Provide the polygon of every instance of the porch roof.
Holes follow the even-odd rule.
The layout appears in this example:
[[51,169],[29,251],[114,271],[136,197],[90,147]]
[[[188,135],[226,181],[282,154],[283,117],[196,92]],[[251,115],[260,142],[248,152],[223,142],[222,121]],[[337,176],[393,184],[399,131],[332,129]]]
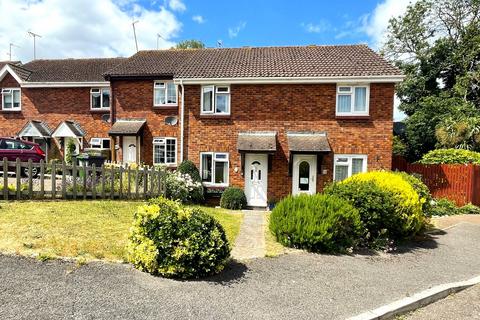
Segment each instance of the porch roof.
[[287,132],[287,136],[288,144],[290,152],[311,152],[315,153],[320,152],[331,152],[331,150],[326,133],[324,132]]
[[57,138],[63,138],[68,137],[77,138],[81,138],[85,136],[85,132],[81,126],[80,125],[80,124],[75,121],[70,120],[66,120],[59,124],[59,125],[52,134],[51,136]]
[[147,119],[118,119],[113,125],[109,131],[109,135],[114,136],[134,136],[139,135],[145,124]]
[[20,137],[39,137],[48,138],[52,136],[52,131],[45,122],[37,120],[29,120],[24,126],[18,133],[17,135]]
[[258,152],[276,152],[276,131],[253,131],[251,132],[239,132],[237,142],[237,148],[239,151]]

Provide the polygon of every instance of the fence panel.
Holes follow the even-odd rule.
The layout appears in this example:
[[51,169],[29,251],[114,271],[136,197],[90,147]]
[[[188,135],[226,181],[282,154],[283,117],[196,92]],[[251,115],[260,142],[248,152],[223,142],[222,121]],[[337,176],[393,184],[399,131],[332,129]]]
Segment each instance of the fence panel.
[[447,198],[455,202],[459,205],[463,205],[468,203],[472,203],[476,205],[480,205],[480,166],[474,165],[446,165],[448,164],[435,165],[411,164],[400,157],[394,157],[392,164],[392,169],[420,175],[423,181],[429,188],[433,196],[437,198]]
[[78,198],[87,199],[145,199],[165,194],[161,170],[153,168],[137,168],[133,171],[129,168],[111,166],[107,169],[103,164],[100,168],[93,165],[88,167],[85,163],[79,167],[75,164],[69,166],[65,162],[46,164],[43,160],[39,163],[34,163],[30,160],[22,163],[19,158],[12,162],[5,158],[0,164],[0,173],[4,174],[0,184],[0,197],[6,200],[58,199],[58,197],[65,200]]

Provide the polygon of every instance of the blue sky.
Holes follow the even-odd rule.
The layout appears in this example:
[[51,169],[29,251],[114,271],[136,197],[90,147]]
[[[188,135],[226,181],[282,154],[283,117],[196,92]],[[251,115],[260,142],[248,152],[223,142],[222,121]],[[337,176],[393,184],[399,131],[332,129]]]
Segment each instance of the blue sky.
[[[272,0],[254,1],[226,1],[214,0],[212,1],[185,1],[186,10],[178,14],[179,18],[183,25],[182,30],[178,35],[178,39],[199,39],[203,41],[209,46],[215,46],[218,40],[222,40],[226,47],[246,46],[260,46],[322,44],[357,43],[369,43],[375,46],[375,40],[361,29],[381,1],[368,0],[356,1],[276,1]],[[200,23],[193,21],[192,16],[201,16],[204,22]]]

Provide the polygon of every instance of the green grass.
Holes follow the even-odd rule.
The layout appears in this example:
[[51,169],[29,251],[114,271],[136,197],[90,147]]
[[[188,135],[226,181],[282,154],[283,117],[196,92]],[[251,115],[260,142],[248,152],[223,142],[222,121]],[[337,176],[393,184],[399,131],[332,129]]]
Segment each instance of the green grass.
[[[39,202],[29,201],[27,202],[18,202],[0,203],[0,252],[27,255],[37,255],[41,261],[57,257],[71,257],[86,261],[94,259],[101,259],[109,261],[126,261],[125,247],[134,212],[141,202],[129,201],[91,201]],[[231,245],[238,234],[243,214],[232,214],[227,210],[202,207],[208,213],[214,216],[224,227]]]
[[268,257],[274,257],[287,253],[288,249],[278,242],[277,242],[275,237],[271,232],[269,228],[269,224],[270,218],[271,213],[269,211],[266,215],[265,237],[265,247],[266,253],[264,254]]

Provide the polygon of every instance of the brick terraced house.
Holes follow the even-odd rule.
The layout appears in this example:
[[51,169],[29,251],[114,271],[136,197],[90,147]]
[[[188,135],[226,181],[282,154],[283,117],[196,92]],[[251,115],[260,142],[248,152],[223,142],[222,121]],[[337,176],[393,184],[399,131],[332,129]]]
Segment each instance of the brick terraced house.
[[[63,60],[35,61],[20,66],[6,65],[0,72],[0,87],[5,91],[0,122],[1,135],[24,135],[42,125],[55,128],[50,135],[55,141],[65,136],[78,136],[78,149],[95,146],[110,147],[113,160],[163,165],[174,167],[184,159],[190,159],[199,167],[204,185],[213,193],[232,185],[244,188],[250,206],[266,206],[269,201],[290,194],[319,192],[327,181],[343,179],[355,173],[372,169],[391,168],[394,85],[403,79],[401,72],[365,45],[314,46],[169,50],[142,51],[126,59],[104,59],[105,63],[94,70],[99,72],[108,62],[112,65],[99,73],[89,71],[92,78],[77,79],[69,70],[57,70],[58,82],[85,83],[80,87],[60,87],[53,89],[30,84],[30,75],[58,64],[59,68],[77,60]],[[9,89],[21,87],[21,98],[8,98]],[[94,110],[89,104],[96,104],[100,94],[100,110]],[[93,65],[103,59],[91,59]],[[108,111],[105,99],[111,102]]]

